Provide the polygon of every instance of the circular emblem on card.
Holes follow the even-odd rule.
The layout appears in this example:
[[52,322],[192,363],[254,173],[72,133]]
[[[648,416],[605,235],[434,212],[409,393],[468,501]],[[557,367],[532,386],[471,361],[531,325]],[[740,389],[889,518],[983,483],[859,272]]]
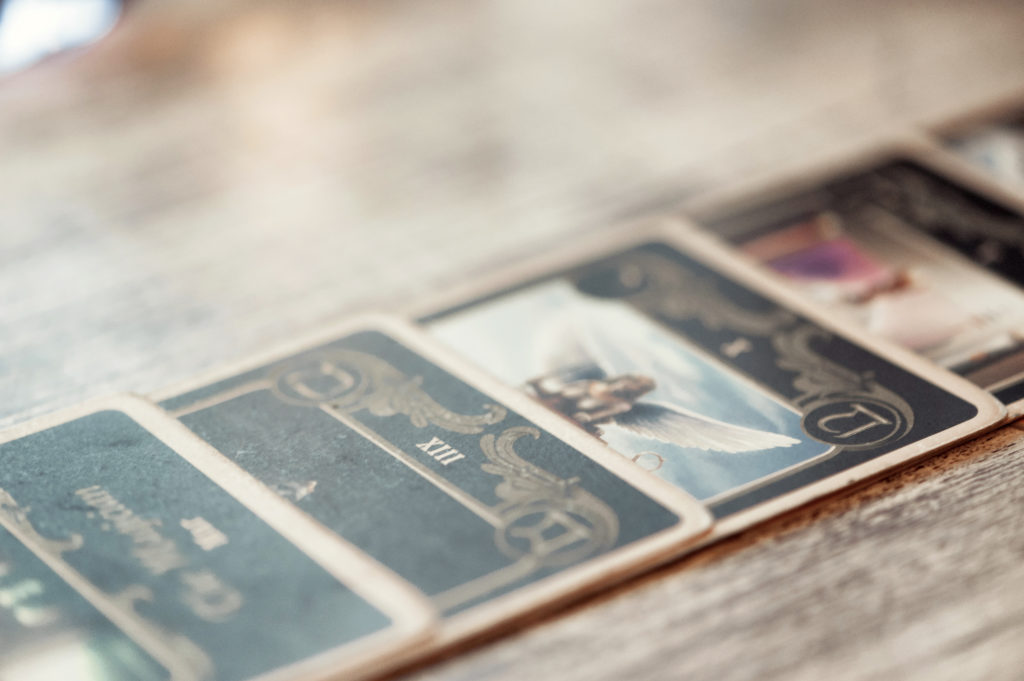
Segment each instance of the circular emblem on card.
[[503,516],[504,525],[497,530],[496,541],[498,548],[507,556],[517,559],[530,555],[545,566],[561,566],[575,563],[614,542],[614,531],[604,513],[591,513],[586,507],[574,508],[570,505],[553,505],[545,501],[538,500],[509,509]]
[[803,430],[811,437],[819,441],[848,449],[861,449],[875,447],[897,439],[906,433],[908,422],[897,408],[885,402],[873,398],[845,397],[839,399],[825,400],[812,403],[804,414],[802,421]]
[[312,406],[335,401],[347,395],[360,385],[360,376],[329,355],[321,355],[308,358],[288,365],[280,369],[273,379],[275,393],[280,399],[295,404]]

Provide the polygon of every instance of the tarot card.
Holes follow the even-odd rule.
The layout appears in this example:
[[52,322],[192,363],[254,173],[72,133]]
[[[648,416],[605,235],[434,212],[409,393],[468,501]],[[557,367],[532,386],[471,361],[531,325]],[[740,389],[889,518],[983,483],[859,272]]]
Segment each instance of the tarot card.
[[829,174],[808,187],[769,191],[750,198],[729,201],[717,210],[703,211],[698,221],[738,246],[745,254],[768,266],[800,291],[876,335],[894,341],[994,393],[1015,416],[1024,413],[1024,216],[1008,204],[998,203],[948,176],[952,170],[935,155],[927,156],[909,147],[892,149],[881,156]]
[[71,679],[78,681],[165,680],[321,679],[338,674],[354,677],[371,670],[381,656],[405,649],[428,635],[433,612],[413,589],[335,538],[327,537],[276,497],[249,481],[159,409],[139,399],[126,397],[89,404],[8,430],[0,438],[0,678],[24,681]]
[[987,394],[958,377],[932,368],[913,356],[826,321],[778,284],[738,262],[734,254],[680,221],[666,218],[661,225],[625,229],[615,242],[606,237],[523,270],[514,270],[484,286],[485,294],[454,293],[437,312],[420,317],[430,334],[559,415],[575,429],[606,442],[627,460],[702,499],[718,519],[712,534],[719,536],[877,474],[1001,421],[1004,410]]
[[367,553],[426,594],[442,616],[440,637],[448,643],[672,555],[709,528],[710,519],[697,500],[675,488],[647,477],[592,440],[572,432],[562,439],[548,432],[561,424],[523,396],[488,382],[407,325],[385,318],[367,318],[210,378],[160,402],[163,408],[234,463],[326,528]]

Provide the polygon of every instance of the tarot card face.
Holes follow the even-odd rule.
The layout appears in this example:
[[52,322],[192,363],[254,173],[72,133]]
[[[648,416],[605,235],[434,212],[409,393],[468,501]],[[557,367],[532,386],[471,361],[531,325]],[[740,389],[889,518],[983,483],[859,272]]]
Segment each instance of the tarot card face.
[[232,370],[160,403],[169,413],[244,470],[328,529],[369,554],[425,593],[444,617],[441,634],[449,642],[676,552],[709,528],[710,518],[694,498],[646,476],[594,442],[573,432],[561,439],[548,431],[562,424],[513,390],[496,397],[484,378],[458,367],[411,328],[388,319],[353,323],[324,337]]
[[892,159],[865,170],[829,181],[810,191],[802,191],[706,219],[701,221],[739,246],[742,251],[779,273],[810,298],[818,301],[872,333],[896,342],[992,392],[1017,414],[1024,403],[1024,218],[938,175],[917,162]]
[[[310,679],[341,673],[356,675],[378,656],[398,651],[425,635],[431,612],[410,589],[356,552],[330,549],[315,531],[305,532],[286,511],[273,524],[287,526],[297,542],[289,541],[250,507],[272,514],[276,497],[255,492],[228,468],[216,465],[215,454],[156,408],[140,400],[123,398],[84,407],[10,430],[0,438],[0,678],[43,681],[53,679],[109,680]],[[218,476],[231,493],[213,481]],[[354,589],[345,580],[359,580]]]
[[[1002,419],[1002,410],[988,395],[950,374],[931,372],[903,352],[897,365],[872,340],[856,339],[817,318],[789,294],[753,273],[738,270],[734,258],[703,236],[677,228],[636,233],[566,265],[549,265],[529,273],[514,273],[486,288],[490,293],[421,318],[432,335],[563,417],[564,423],[603,440],[626,459],[702,499],[720,520],[714,534],[726,533],[924,453]],[[867,266],[869,281],[880,276]]]

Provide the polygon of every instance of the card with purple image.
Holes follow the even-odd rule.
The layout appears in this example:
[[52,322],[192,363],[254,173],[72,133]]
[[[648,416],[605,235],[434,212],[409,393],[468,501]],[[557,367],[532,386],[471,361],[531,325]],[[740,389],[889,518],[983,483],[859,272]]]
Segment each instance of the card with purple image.
[[918,159],[898,154],[796,189],[783,189],[752,200],[741,200],[703,217],[700,223],[735,244],[745,254],[773,269],[804,295],[876,335],[895,342],[964,377],[995,394],[1016,415],[1024,410],[1024,215],[940,174]]

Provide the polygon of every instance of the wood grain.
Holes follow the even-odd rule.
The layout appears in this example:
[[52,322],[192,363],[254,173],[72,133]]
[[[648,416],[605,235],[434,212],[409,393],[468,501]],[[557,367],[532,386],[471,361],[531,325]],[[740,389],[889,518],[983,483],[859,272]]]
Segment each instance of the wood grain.
[[66,57],[9,79],[0,88],[0,355],[0,425],[93,396],[127,389],[145,393],[339,318],[358,305],[411,297],[528,249],[678,200],[732,178],[869,139],[881,129],[1021,87],[1023,6],[999,2],[924,3],[775,1],[566,3],[554,14],[545,3],[376,2],[138,2],[108,41],[77,57]]
[[845,497],[830,500],[768,523],[671,566],[556,618],[409,678],[428,680],[556,678],[561,679],[685,679],[704,680],[777,679],[1020,679],[1024,664],[1024,561],[1024,533],[1020,532],[1024,498],[1020,463],[1024,431],[1006,428]]
[[[1024,5],[1010,0],[898,1],[786,0],[566,2],[376,2],[139,0],[109,40],[80,55],[62,57],[0,84],[0,426],[102,394],[152,391],[341,319],[356,309],[401,303],[538,248],[785,164],[864,145],[885,131],[967,110],[997,96],[1024,90]],[[792,514],[496,642],[406,673],[408,679],[473,679],[1019,679],[1024,677],[1024,568],[1022,432],[1011,427],[845,498]]]

